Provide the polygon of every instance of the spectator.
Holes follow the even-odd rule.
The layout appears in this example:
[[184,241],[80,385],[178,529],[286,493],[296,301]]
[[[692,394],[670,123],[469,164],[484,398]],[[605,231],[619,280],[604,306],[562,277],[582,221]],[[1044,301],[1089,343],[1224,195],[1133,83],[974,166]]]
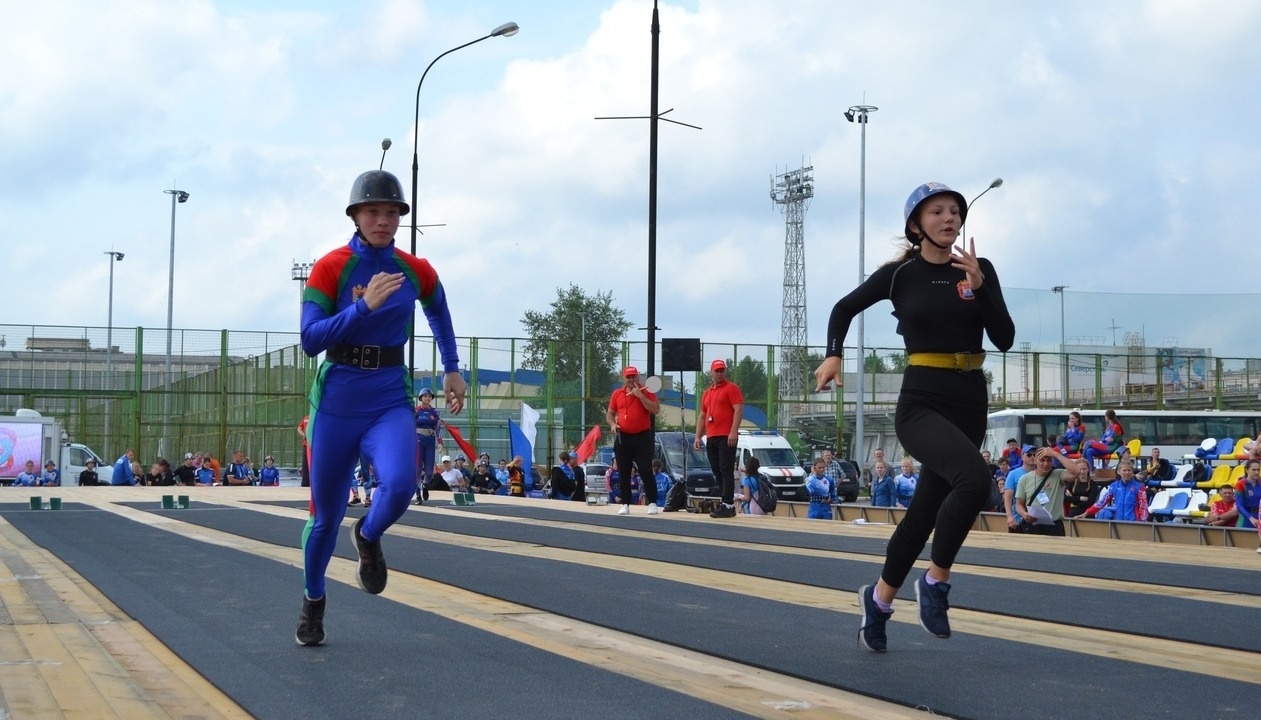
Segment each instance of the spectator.
[[1173,478],[1173,469],[1168,460],[1161,457],[1161,450],[1157,447],[1151,450],[1151,456],[1144,473],[1139,476],[1141,480],[1164,481],[1169,480]]
[[[310,483],[309,453],[306,432],[309,416],[304,416],[297,427],[297,431],[301,438],[301,462],[300,467],[301,487],[309,487]],[[200,458],[195,465],[199,467],[200,463]]]
[[253,485],[253,477],[244,455],[243,451],[237,449],[234,453],[232,462],[224,472],[223,477],[223,485],[240,486]]
[[760,461],[751,454],[746,460],[745,466],[742,470],[742,478],[735,491],[735,499],[738,503],[742,514],[757,515],[762,515],[766,514],[757,501],[758,477],[760,473]]
[[1009,466],[1014,467],[1021,464],[1023,453],[1020,443],[1014,438],[1008,438],[1006,447],[1003,451],[1001,456],[1008,458]]
[[174,486],[176,483],[169,461],[164,458],[159,457],[151,466],[147,480],[147,484],[155,486]]
[[[1080,475],[1066,485],[1065,494],[1065,516],[1070,517],[1077,517],[1087,513],[1092,504],[1092,490],[1093,486],[1089,478],[1084,475]],[[1146,499],[1146,491],[1144,495]]]
[[1052,443],[1062,455],[1068,456],[1074,454],[1080,453],[1084,435],[1084,429],[1080,412],[1072,411],[1069,415],[1065,429],[1057,441]]
[[1102,467],[1107,468],[1107,462],[1103,458],[1116,452],[1124,445],[1124,429],[1118,420],[1114,409],[1105,410],[1104,429],[1100,439],[1091,441],[1085,444],[1082,457],[1086,460],[1086,470],[1088,474],[1093,474],[1095,460],[1101,461]]
[[372,463],[368,461],[366,457],[361,456],[357,472],[356,479],[360,488],[362,488],[363,497],[362,501],[365,508],[370,508],[373,502],[374,492],[378,484],[374,467]]
[[455,468],[450,456],[441,456],[441,472],[431,480],[430,490],[457,492],[465,492],[465,482],[463,474]]
[[668,491],[671,484],[671,477],[663,471],[663,464],[660,459],[654,458],[652,462],[653,478],[653,482],[656,487],[656,496],[655,505],[659,508],[663,508]]
[[621,484],[618,489],[618,497],[623,500],[617,514],[626,516],[631,511],[628,501],[631,491],[632,464],[640,476],[648,479],[643,488],[648,507],[647,514],[652,515],[658,512],[656,483],[650,476],[655,474],[651,469],[655,443],[652,427],[653,417],[660,412],[660,405],[655,394],[649,390],[640,382],[638,369],[634,366],[627,366],[622,371],[623,385],[611,394],[605,417],[610,428],[615,456],[613,465],[617,468]]
[[836,487],[835,481],[826,476],[824,463],[821,458],[814,461],[812,472],[805,480],[805,488],[810,502],[807,513],[807,519],[821,519],[830,520],[834,519],[833,505],[837,502]]
[[478,464],[473,473],[470,482],[470,490],[475,493],[484,494],[494,494],[499,488],[501,484],[497,479],[493,471],[489,468],[487,459],[483,457],[479,459]]
[[550,475],[549,498],[570,501],[575,489],[575,474],[569,463],[570,456],[568,452],[562,451],[558,456],[559,464],[552,468]]
[[280,477],[279,469],[275,465],[274,456],[268,455],[264,459],[264,466],[259,470],[258,477],[260,486],[273,486],[278,487],[280,483],[279,477]]
[[[981,450],[982,460],[986,463],[987,467],[990,471],[992,476],[996,477],[999,470],[999,464],[993,463],[992,456],[989,450]],[[1006,460],[1005,456],[1004,458],[999,458],[1002,460]]]
[[39,487],[41,480],[41,476],[38,472],[34,460],[26,460],[23,472],[19,473],[14,482],[14,486],[29,487]]
[[639,504],[641,485],[641,479],[636,468],[632,468],[629,489],[630,495],[623,500],[620,475],[615,465],[610,467],[605,477],[609,504]]
[[455,459],[454,466],[461,474],[463,478],[464,484],[467,488],[468,483],[471,479],[471,471],[467,466],[467,459],[462,455],[458,455]]
[[1004,492],[1005,476],[995,476],[989,497],[982,512],[991,512],[1000,513],[1004,512],[1004,505],[1003,496]]
[[215,471],[210,463],[203,461],[202,466],[196,470],[196,484],[203,486],[213,486],[217,479]]
[[1225,527],[1234,527],[1239,516],[1235,498],[1235,487],[1227,485],[1219,488],[1219,499],[1213,502],[1205,519],[1205,523],[1210,526]]
[[914,471],[914,461],[907,455],[901,462],[901,474],[895,478],[896,483],[897,503],[903,507],[909,507],[918,485],[919,477]]
[[196,469],[194,465],[195,456],[191,453],[185,453],[183,462],[177,467],[172,470],[173,476],[178,484],[186,486],[192,486],[196,484]]
[[1007,458],[1004,457],[1000,459],[998,464],[994,465],[993,475],[995,479],[1000,479],[1005,482],[1006,477],[1010,470],[1009,464]]
[[1036,450],[1032,445],[1024,445],[1022,449],[1022,461],[1021,465],[1009,471],[1004,486],[1004,504],[1007,515],[1008,533],[1024,533],[1024,527],[1021,523],[1022,519],[1017,509],[1015,501],[1015,495],[1019,481],[1024,475],[1036,468],[1035,454]]
[[145,485],[147,475],[138,461],[134,460],[131,463],[132,474],[136,481],[136,485]]
[[85,462],[85,470],[80,473],[78,480],[78,484],[82,486],[95,486],[99,485],[99,476],[96,470],[96,459],[89,457]]
[[1145,522],[1148,518],[1147,496],[1144,485],[1135,478],[1132,462],[1128,460],[1120,460],[1117,470],[1118,479],[1111,483],[1100,495],[1097,501],[1086,510],[1085,515],[1101,520],[1112,520]]
[[134,470],[132,464],[135,458],[135,453],[134,449],[128,448],[125,452],[115,463],[111,480],[111,484],[115,486],[133,486],[137,484],[137,475]]
[[824,449],[821,454],[821,458],[824,463],[826,476],[836,482],[844,476],[843,469],[839,461],[835,459],[831,449]]
[[711,386],[703,392],[697,417],[694,447],[701,450],[702,433],[706,438],[705,446],[711,470],[720,485],[720,504],[709,514],[713,518],[729,518],[735,516],[734,493],[736,449],[738,438],[738,433],[743,413],[743,396],[739,387],[727,379],[727,365],[723,359],[714,359],[710,366]]
[[886,463],[882,460],[877,460],[872,467],[872,478],[870,487],[871,493],[871,505],[875,507],[895,507],[897,503],[897,481],[888,474]]
[[509,495],[516,497],[526,497],[525,482],[525,473],[522,456],[516,455],[507,466]]
[[60,472],[57,468],[55,462],[50,460],[45,463],[44,470],[39,481],[43,486],[56,487],[61,485],[61,481]]
[[1258,519],[1258,511],[1261,504],[1261,460],[1251,459],[1246,461],[1245,476],[1236,483],[1236,506],[1239,516],[1237,520],[1237,527],[1254,528],[1261,532],[1261,523]]
[[498,481],[500,489],[498,492],[503,493],[508,491],[510,478],[508,469],[507,460],[502,458],[498,461],[497,466],[494,470],[495,479]]
[[[1036,469],[1020,477],[1015,497],[1018,511],[1024,522],[1026,532],[1030,534],[1064,536],[1063,511],[1064,483],[1076,479],[1084,470],[1078,460],[1071,460],[1054,449],[1045,447],[1036,450]],[[1053,463],[1058,460],[1063,467],[1056,469]]]
[[218,482],[221,477],[222,472],[222,468],[218,460],[215,459],[208,451],[203,454],[202,466],[204,466],[208,463],[213,472],[214,481]]
[[585,472],[580,464],[576,453],[570,453],[568,464],[573,470],[575,478],[575,490],[571,500],[582,502],[586,502],[586,483]]

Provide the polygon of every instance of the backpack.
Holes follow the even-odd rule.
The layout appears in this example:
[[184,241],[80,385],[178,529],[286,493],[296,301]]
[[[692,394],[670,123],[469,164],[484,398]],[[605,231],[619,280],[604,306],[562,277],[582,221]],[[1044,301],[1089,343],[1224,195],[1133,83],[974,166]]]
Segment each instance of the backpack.
[[773,513],[777,505],[777,496],[774,487],[766,477],[759,473],[757,475],[757,488],[754,496],[754,500],[766,515]]
[[670,488],[666,494],[664,512],[675,512],[687,508],[687,493],[685,481],[676,481]]

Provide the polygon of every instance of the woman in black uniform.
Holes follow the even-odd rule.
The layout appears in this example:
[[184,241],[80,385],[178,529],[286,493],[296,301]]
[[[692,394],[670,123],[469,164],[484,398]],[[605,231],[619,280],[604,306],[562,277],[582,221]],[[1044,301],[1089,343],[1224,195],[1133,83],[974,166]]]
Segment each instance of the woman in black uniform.
[[900,257],[876,270],[866,281],[836,304],[829,319],[827,356],[815,372],[819,392],[842,382],[842,344],[854,316],[882,299],[891,299],[909,358],[895,415],[895,431],[906,453],[923,462],[921,476],[913,501],[890,540],[879,582],[859,589],[863,617],[859,640],[869,650],[882,653],[887,648],[885,625],[892,613],[892,601],[930,535],[934,534],[930,569],[914,583],[923,628],[941,639],[951,636],[947,615],[950,569],[961,546],[988,497],[992,478],[978,450],[986,429],[988,389],[983,371],[982,333],[1003,353],[1012,346],[1015,332],[994,267],[987,259],[976,257],[974,242],[966,250],[958,240],[968,210],[964,197],[941,183],[926,183],[912,192],[904,207],[905,231],[909,245]]

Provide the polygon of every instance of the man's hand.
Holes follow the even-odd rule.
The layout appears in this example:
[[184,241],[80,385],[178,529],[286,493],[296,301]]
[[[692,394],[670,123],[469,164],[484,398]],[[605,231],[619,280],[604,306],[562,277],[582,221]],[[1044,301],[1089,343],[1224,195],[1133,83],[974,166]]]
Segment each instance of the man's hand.
[[364,293],[363,298],[369,310],[374,311],[384,303],[386,299],[401,287],[405,276],[401,273],[393,273],[379,272],[371,278]]
[[462,376],[459,372],[448,372],[444,374],[443,385],[443,390],[447,406],[453,414],[459,414],[464,407],[466,392],[466,384]]

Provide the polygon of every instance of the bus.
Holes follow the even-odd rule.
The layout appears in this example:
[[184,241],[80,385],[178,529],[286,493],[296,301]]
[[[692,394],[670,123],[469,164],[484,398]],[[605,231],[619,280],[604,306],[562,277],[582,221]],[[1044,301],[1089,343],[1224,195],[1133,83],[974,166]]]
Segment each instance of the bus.
[[[1142,444],[1142,456],[1148,456],[1152,448],[1161,448],[1162,457],[1175,464],[1186,455],[1194,454],[1204,440],[1211,438],[1217,441],[1224,439],[1256,438],[1261,427],[1261,413],[1253,412],[1202,410],[1136,410],[1119,408],[1114,410],[1124,431],[1124,440],[1139,439]],[[1007,439],[1014,438],[1020,443],[1040,447],[1046,444],[1049,435],[1059,435],[1067,425],[1069,409],[1030,408],[1001,410],[989,413],[986,435],[982,448],[990,451],[996,459],[1005,448]],[[1078,410],[1081,414],[1086,442],[1102,435],[1104,410]]]

